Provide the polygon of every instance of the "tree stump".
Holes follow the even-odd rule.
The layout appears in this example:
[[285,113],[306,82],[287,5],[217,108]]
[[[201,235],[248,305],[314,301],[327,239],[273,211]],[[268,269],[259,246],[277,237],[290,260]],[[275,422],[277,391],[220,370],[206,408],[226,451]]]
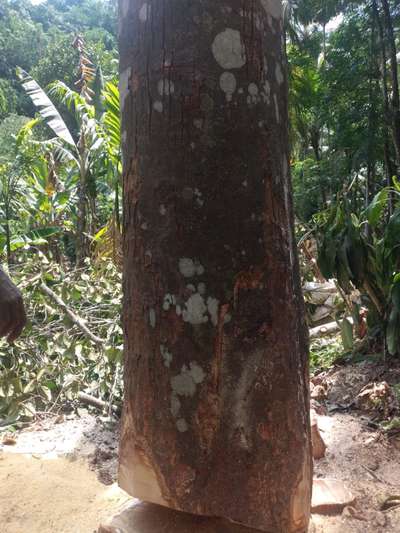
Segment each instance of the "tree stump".
[[120,453],[119,481],[122,488],[139,499],[194,514],[223,517],[246,526],[276,533],[306,532],[310,509],[312,470],[309,422],[307,339],[294,236],[290,178],[288,167],[287,90],[283,50],[282,7],[279,0],[130,0],[120,0],[121,105],[124,170],[124,282],[125,396]]

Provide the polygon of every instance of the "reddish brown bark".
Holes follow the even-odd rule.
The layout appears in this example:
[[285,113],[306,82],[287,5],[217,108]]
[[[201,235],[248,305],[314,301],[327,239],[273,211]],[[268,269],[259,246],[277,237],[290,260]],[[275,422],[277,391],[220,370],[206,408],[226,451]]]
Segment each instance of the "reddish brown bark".
[[273,533],[306,531],[310,507],[311,467],[307,381],[307,341],[294,240],[288,160],[286,80],[284,76],[280,0],[201,0],[120,0],[121,93],[124,164],[124,255],[125,402],[120,453],[120,485],[136,497],[193,513],[223,517]]

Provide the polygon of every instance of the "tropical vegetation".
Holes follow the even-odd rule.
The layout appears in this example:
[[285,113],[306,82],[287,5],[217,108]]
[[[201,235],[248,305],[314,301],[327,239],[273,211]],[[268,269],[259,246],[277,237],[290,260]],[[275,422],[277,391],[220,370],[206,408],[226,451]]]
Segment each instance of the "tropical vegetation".
[[[34,5],[28,0],[3,0],[0,7],[0,251],[2,260],[23,290],[29,308],[30,324],[23,337],[10,348],[4,343],[0,343],[0,415],[7,423],[74,402],[79,391],[91,394],[111,405],[121,398],[121,360],[122,338],[120,320],[121,208],[121,158],[119,125],[118,58],[116,39],[116,3],[112,0],[48,0]],[[313,238],[318,245],[318,277],[335,279],[345,304],[340,315],[354,318],[347,335],[354,342],[362,316],[366,316],[368,332],[363,345],[388,357],[398,356],[400,341],[400,103],[399,91],[400,5],[394,0],[288,0],[284,3],[289,82],[291,161],[298,242]],[[66,308],[82,321],[73,321]],[[61,299],[64,309],[50,294]]]

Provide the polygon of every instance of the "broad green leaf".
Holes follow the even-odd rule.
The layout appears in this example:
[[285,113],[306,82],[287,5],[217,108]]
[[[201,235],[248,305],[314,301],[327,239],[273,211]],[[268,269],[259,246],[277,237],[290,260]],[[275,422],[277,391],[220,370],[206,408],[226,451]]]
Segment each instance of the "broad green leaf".
[[353,326],[350,321],[346,318],[343,319],[343,320],[339,322],[340,329],[343,346],[346,351],[351,351],[353,348],[354,343],[353,330]]
[[36,107],[37,107],[40,114],[46,123],[54,132],[57,136],[69,144],[75,147],[75,143],[71,134],[63,119],[54,105],[43,89],[39,85],[29,74],[19,67],[17,69],[17,75],[24,89]]
[[365,215],[371,227],[375,227],[379,221],[381,217],[384,212],[388,202],[388,189],[384,188],[378,193],[375,196],[365,211]]
[[390,315],[387,326],[386,333],[386,341],[388,350],[391,355],[395,355],[398,351],[399,347],[400,320],[400,314],[397,308],[393,308]]

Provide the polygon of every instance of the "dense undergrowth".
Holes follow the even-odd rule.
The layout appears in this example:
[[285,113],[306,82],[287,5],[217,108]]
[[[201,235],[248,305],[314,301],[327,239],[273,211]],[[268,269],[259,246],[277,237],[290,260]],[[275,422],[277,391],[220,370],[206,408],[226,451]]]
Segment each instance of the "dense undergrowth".
[[[27,308],[29,322],[22,336],[10,347],[6,341],[0,341],[0,428],[31,419],[41,413],[56,413],[61,409],[74,409],[77,405],[78,392],[85,392],[114,405],[120,403],[122,392],[122,374],[121,370],[122,348],[122,331],[120,323],[121,291],[121,274],[110,261],[102,261],[91,264],[88,259],[82,269],[68,269],[48,260],[39,252],[34,259],[16,266],[11,271],[13,278],[22,290]],[[63,300],[67,307],[84,320],[91,333],[105,341],[101,344],[92,341],[40,287],[43,282]]]

